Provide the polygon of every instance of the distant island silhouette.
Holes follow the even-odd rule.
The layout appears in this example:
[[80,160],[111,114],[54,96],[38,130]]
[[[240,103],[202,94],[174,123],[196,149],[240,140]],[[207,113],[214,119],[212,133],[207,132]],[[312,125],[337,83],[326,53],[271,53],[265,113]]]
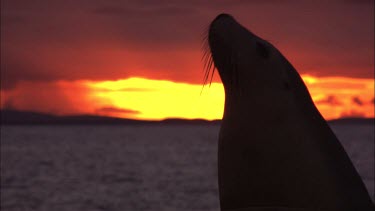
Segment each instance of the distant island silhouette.
[[60,116],[49,114],[29,111],[25,111],[2,109],[4,110],[0,110],[1,122],[2,125],[31,125],[29,124],[38,125],[72,125],[76,124],[101,125],[126,125],[149,124],[219,124],[222,120],[215,120],[211,121],[202,119],[184,119],[172,118],[161,120],[141,120],[122,118],[104,116],[94,115],[72,115]]
[[[207,125],[211,125],[220,124],[222,120],[213,120],[211,121],[203,119],[183,119],[173,118],[161,120],[141,120],[121,118],[103,116],[93,115],[74,115],[60,116],[49,114],[29,111],[25,111],[2,109],[4,110],[0,110],[1,121],[0,122],[3,125],[76,125],[86,124],[89,125],[130,125],[153,124],[169,124],[173,125],[180,124],[185,124],[200,125],[202,124]],[[338,124],[336,123],[345,124],[375,124],[375,118],[361,118],[351,117],[349,118],[342,118],[328,121],[329,123]]]

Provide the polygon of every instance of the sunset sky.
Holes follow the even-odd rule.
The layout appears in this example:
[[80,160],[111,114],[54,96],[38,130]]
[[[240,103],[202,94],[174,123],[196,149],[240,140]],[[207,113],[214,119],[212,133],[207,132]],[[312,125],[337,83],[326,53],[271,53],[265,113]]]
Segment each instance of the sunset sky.
[[203,87],[202,39],[209,24],[215,16],[223,12],[232,14],[240,23],[261,37],[272,43],[281,51],[301,74],[318,108],[326,119],[333,119],[343,117],[374,117],[374,0],[330,0],[324,1],[296,0],[220,0],[214,1],[118,0],[1,0],[1,108],[42,112],[60,115],[81,114],[90,114],[142,119],[187,118],[221,119],[223,110],[224,92],[219,77],[215,76],[211,87]]

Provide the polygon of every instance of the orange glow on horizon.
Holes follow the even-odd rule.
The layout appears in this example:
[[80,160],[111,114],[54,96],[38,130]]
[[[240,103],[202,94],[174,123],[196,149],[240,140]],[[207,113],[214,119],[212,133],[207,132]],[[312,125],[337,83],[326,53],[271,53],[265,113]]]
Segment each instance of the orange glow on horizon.
[[301,75],[305,83],[308,88],[314,102],[319,110],[326,119],[335,119],[345,117],[365,117],[369,118],[374,117],[374,79],[363,79],[340,77],[326,77],[318,78],[307,75]]
[[179,83],[163,80],[155,80],[140,78],[130,78],[125,80],[96,82],[86,82],[86,85],[94,91],[89,95],[94,99],[105,99],[111,104],[107,107],[122,108],[135,112],[126,113],[118,115],[109,112],[106,114],[117,116],[140,119],[159,120],[167,118],[179,118],[192,119],[201,118],[211,120],[221,118],[223,110],[224,91],[221,83],[212,83],[209,89],[205,88],[201,85],[197,85],[185,83]]
[[[125,108],[131,110],[136,110],[140,112],[120,115],[115,113],[108,113],[103,115],[110,115],[143,119],[185,118],[188,119],[200,118],[212,120],[213,119],[221,119],[223,111],[224,101],[224,90],[221,83],[212,83],[210,88],[205,87],[202,91],[202,85],[198,85],[183,83],[176,83],[168,81],[161,81],[139,78],[131,78],[126,80],[99,82],[88,82],[87,84],[93,91],[91,97],[109,100],[111,105],[116,108]],[[302,77],[308,87],[313,99],[323,116],[327,119],[334,119],[347,116],[364,117],[374,117],[373,101],[374,97],[373,89],[374,81],[370,79],[356,79],[341,77],[326,77],[320,78],[307,75],[303,75]]]
[[[29,110],[63,115],[70,114],[90,114],[138,119],[157,120],[168,118],[178,118],[193,119],[200,118],[210,120],[222,118],[224,103],[224,90],[221,83],[212,83],[210,87],[204,87],[200,84],[179,83],[163,80],[156,80],[141,78],[129,78],[115,81],[82,81],[34,82],[23,82],[16,89],[8,91],[1,90],[1,108],[12,108],[20,110]],[[326,119],[334,119],[342,117],[374,117],[374,79],[361,79],[341,77],[316,77],[308,75],[302,75],[312,97],[319,110]]]

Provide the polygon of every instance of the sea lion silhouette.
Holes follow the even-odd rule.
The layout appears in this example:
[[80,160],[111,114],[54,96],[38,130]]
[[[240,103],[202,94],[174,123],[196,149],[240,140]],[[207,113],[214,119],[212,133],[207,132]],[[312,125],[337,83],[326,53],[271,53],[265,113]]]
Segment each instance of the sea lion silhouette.
[[282,54],[272,45],[241,26],[231,15],[221,14],[212,21],[209,27],[208,36],[207,71],[205,77],[206,82],[217,68],[225,90],[225,108],[219,136],[218,158],[219,190],[221,210],[275,210],[312,210],[347,211],[362,211],[373,210],[373,204],[365,187],[360,177],[340,143],[315,106],[308,91],[298,73]]

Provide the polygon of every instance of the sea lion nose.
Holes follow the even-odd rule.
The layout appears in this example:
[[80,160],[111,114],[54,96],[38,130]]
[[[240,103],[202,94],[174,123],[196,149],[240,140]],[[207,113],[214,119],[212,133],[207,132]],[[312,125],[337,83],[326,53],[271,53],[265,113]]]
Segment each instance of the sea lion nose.
[[210,25],[210,29],[218,28],[218,26],[218,25],[222,27],[219,27],[219,28],[223,28],[223,24],[224,24],[225,28],[226,28],[225,24],[226,25],[233,22],[234,18],[230,15],[225,13],[221,13],[223,14],[220,14],[212,21]]
[[214,22],[220,19],[225,18],[234,18],[230,15],[225,13],[222,13],[218,15],[213,21]]

